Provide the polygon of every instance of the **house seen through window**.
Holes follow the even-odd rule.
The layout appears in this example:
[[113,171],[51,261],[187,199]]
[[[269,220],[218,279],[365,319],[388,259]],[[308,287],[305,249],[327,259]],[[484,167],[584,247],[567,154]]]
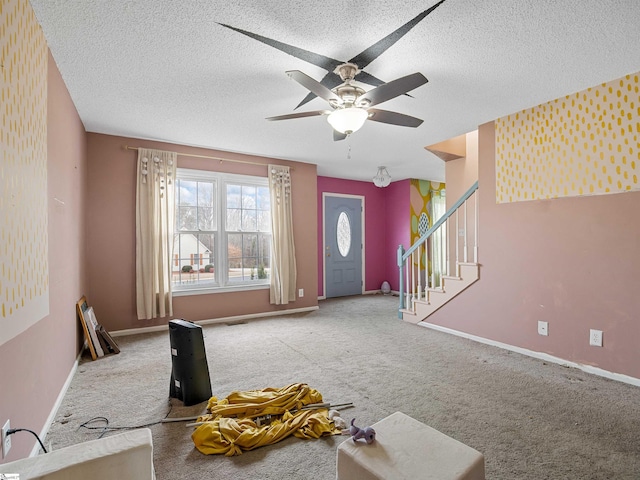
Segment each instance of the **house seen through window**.
[[270,199],[267,178],[224,174],[196,170],[178,169],[176,180],[176,224],[172,260],[172,279],[175,292],[185,291],[239,288],[269,283],[271,238]]

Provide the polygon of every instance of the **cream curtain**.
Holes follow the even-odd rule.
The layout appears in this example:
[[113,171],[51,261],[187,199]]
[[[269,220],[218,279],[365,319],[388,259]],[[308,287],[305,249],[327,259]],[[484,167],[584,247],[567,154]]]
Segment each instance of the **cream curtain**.
[[269,165],[269,176],[272,232],[270,298],[270,304],[287,304],[291,301],[295,301],[296,275],[296,267],[291,198],[291,180],[289,167]]
[[177,153],[139,148],[138,153],[136,204],[136,291],[138,319],[150,319],[172,315],[171,258],[173,243],[175,216],[175,177],[177,161]]

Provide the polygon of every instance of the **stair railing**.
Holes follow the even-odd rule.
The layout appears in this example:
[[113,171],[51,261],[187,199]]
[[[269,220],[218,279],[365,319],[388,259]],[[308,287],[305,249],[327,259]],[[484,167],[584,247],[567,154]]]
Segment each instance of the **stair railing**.
[[[399,318],[402,318],[403,310],[415,311],[414,305],[416,300],[427,300],[427,289],[443,289],[443,276],[450,276],[453,269],[455,277],[460,275],[459,264],[468,262],[477,263],[478,247],[478,200],[477,196],[478,182],[476,181],[472,187],[456,201],[454,205],[427,230],[406,252],[400,244],[397,253],[397,262],[399,269]],[[429,275],[429,264],[431,264],[431,272]],[[451,252],[452,248],[454,254],[452,258]],[[434,248],[437,244],[441,248]]]

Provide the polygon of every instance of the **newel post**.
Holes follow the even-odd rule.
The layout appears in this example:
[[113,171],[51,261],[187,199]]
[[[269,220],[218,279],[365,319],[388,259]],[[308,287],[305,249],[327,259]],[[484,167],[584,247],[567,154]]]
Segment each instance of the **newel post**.
[[404,288],[403,261],[404,249],[402,245],[399,245],[397,252],[397,262],[399,270],[399,305],[398,316],[401,320],[403,318],[402,311],[405,307],[404,303],[405,301]]

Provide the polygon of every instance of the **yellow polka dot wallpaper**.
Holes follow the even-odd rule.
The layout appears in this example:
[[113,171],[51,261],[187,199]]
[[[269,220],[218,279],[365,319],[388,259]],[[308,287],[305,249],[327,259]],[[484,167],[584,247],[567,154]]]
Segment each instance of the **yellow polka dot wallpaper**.
[[48,314],[47,180],[47,71],[48,51],[45,39],[28,0],[3,0],[0,10],[0,96],[1,100],[0,141],[2,148],[0,167],[0,328],[3,338],[12,331],[14,322],[34,323]]
[[[431,204],[435,197],[444,198],[445,187],[445,183],[416,179],[410,179],[410,186],[411,234],[411,244],[416,243],[420,238],[434,223],[432,216],[433,209]],[[419,258],[420,266],[422,269],[426,268],[427,261],[425,252],[421,250],[421,254]],[[431,266],[429,262],[429,275],[431,272]],[[417,265],[418,259],[413,263]]]
[[627,192],[640,189],[640,74],[636,73],[499,119],[495,123],[496,157],[496,202],[503,203],[554,198]]

